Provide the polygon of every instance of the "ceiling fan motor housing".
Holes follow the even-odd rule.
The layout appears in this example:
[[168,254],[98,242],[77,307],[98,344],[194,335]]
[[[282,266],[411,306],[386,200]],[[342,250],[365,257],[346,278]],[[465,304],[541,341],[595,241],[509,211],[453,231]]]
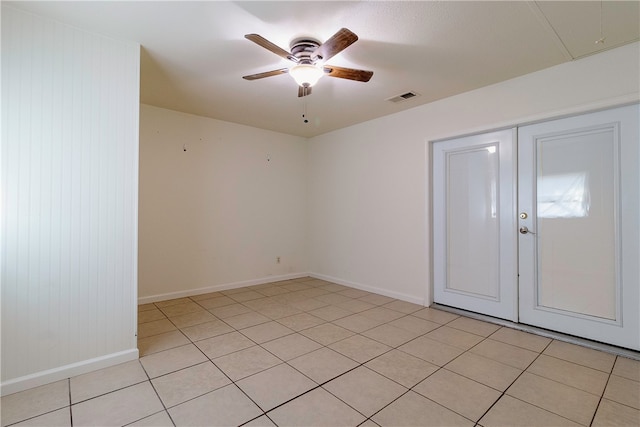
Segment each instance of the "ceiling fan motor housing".
[[293,56],[297,58],[299,64],[309,64],[313,65],[317,60],[321,60],[323,59],[320,57],[311,58],[313,53],[321,44],[318,40],[307,38],[299,38],[293,40],[290,45],[290,49]]

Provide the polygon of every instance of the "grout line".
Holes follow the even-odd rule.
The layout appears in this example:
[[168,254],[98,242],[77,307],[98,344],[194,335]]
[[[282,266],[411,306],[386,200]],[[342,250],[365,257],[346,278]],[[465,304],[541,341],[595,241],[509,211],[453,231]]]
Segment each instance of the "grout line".
[[[259,410],[263,413],[254,419],[259,417],[265,414],[265,411],[246,393],[237,385],[235,381],[210,358],[192,341],[191,344],[195,346],[203,355],[207,360],[209,362],[205,362],[199,363],[212,363],[230,382],[230,383],[209,391],[200,395],[184,401],[177,404],[173,406],[175,407],[196,399],[226,387],[230,385],[234,385],[237,388],[253,403],[254,403]],[[191,367],[197,365],[193,365],[182,369],[187,369]],[[248,422],[254,420],[252,419],[247,421]]]
[[[151,380],[147,379],[124,386],[96,395],[74,403],[71,403],[70,406],[73,406],[90,401],[118,391],[124,390],[124,389],[138,385]],[[109,368],[105,368],[103,369],[107,369]]]
[[616,356],[616,358],[612,367],[611,371],[608,375],[607,380],[603,388],[602,394],[601,395],[599,399],[589,424],[590,426],[593,424],[596,415],[604,397],[605,392],[613,374],[613,367],[614,369],[616,363],[619,356]]
[[69,390],[68,394],[69,400],[69,410],[70,422],[70,426],[73,427],[73,415],[72,406],[71,387],[71,378],[68,378],[68,390]]
[[10,427],[15,426],[26,421],[32,420],[39,417],[68,408],[71,412],[71,405],[66,405],[55,409],[46,411],[46,412],[31,416],[28,417],[11,423],[12,424],[1,425],[4,427]]
[[[478,421],[484,417],[489,411],[506,393],[509,388],[526,372],[531,375],[534,375],[559,384],[596,396],[599,396],[585,390],[545,377],[527,371],[543,354],[544,352],[553,342],[552,340],[539,352],[537,357],[528,365],[504,391],[501,395],[487,411],[482,416]],[[576,423],[578,421],[572,420],[561,414],[555,412],[543,407],[541,407],[531,402],[526,401],[511,395],[507,395],[510,397],[560,417]],[[595,416],[606,389],[606,383],[598,402],[594,411],[590,424],[592,423]],[[607,384],[612,374],[609,372],[607,382]],[[563,359],[558,359],[572,364],[573,362],[567,361]],[[544,355],[548,357],[553,357],[545,354]],[[575,364],[579,366],[583,366],[576,363]],[[603,372],[595,369],[596,371]]]
[[[138,422],[145,419],[161,413],[166,413],[169,417],[169,418],[173,425],[175,427],[175,423],[169,414],[166,408],[165,408],[161,410],[156,412],[149,415],[147,415],[141,418],[130,422],[124,425],[124,426],[128,426],[130,425]],[[164,407],[164,403],[163,406]]]
[[[481,416],[477,420],[473,420],[462,414],[453,410],[453,409],[447,407],[434,400],[431,399],[414,390],[415,386],[416,387],[430,377],[442,370],[444,370],[460,376],[481,385],[492,389],[500,392],[500,390],[497,390],[492,387],[478,381],[474,379],[453,371],[446,369],[446,365],[447,365],[460,357],[482,342],[488,338],[486,337],[479,342],[452,359],[441,366],[435,365],[439,368],[431,374],[429,376],[418,383],[411,387],[411,391],[427,399],[432,401],[448,410],[453,412],[477,424],[481,418],[485,415],[488,410]],[[501,399],[504,394],[504,390],[501,394],[491,406],[492,407],[497,401]],[[456,319],[452,319],[449,323]],[[449,345],[451,344],[444,343],[443,344]],[[440,328],[436,328],[435,330]]]
[[[552,342],[551,340],[538,354],[521,372],[511,383],[511,384],[504,389],[501,394],[494,402],[478,419],[475,423],[479,423],[482,418],[487,415],[492,408],[505,396],[508,389],[527,371],[546,349]],[[539,408],[549,412],[554,413],[543,408]],[[534,406],[532,403],[524,402]],[[485,339],[489,339],[492,334]],[[517,399],[515,397],[508,395],[510,397]],[[521,347],[514,346],[514,347],[521,348]],[[494,334],[497,332],[495,330]]]
[[579,422],[566,417],[566,416],[557,413],[545,408],[539,406],[533,403],[529,402],[528,402],[517,397],[510,395],[506,395],[509,397],[539,409],[569,421],[576,424],[580,424]]

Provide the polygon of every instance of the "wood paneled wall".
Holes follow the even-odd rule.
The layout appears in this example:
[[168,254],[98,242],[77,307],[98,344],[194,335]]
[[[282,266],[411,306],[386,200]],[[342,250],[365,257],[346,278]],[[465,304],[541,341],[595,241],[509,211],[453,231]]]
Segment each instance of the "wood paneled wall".
[[2,255],[1,259],[2,395],[137,357],[136,338],[139,79],[139,45],[90,33],[2,5]]

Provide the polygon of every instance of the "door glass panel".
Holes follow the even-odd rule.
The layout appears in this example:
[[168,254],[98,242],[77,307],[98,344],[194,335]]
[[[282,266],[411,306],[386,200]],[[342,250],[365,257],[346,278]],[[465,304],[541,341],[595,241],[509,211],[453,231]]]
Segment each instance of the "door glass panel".
[[608,319],[616,320],[617,296],[616,241],[615,201],[617,190],[617,181],[615,177],[617,150],[614,129],[606,128],[592,131],[555,136],[537,140],[537,245],[538,267],[537,298],[539,306]]
[[447,230],[447,273],[446,288],[451,290],[478,295],[494,299],[498,299],[499,269],[499,240],[497,212],[498,206],[498,181],[499,153],[497,144],[491,144],[484,147],[448,153],[447,158],[447,202],[446,206]]

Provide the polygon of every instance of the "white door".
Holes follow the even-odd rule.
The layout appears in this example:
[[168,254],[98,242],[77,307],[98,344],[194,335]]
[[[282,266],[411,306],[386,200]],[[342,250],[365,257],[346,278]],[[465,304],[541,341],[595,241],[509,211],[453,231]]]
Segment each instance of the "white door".
[[519,287],[519,312],[520,322],[628,348],[640,350],[640,279],[638,266],[640,261],[639,203],[640,185],[639,160],[639,108],[635,105],[580,116],[546,122],[520,128],[518,133]]
[[433,143],[433,170],[434,298],[435,302],[510,320],[517,320],[517,257],[517,243],[515,150],[514,145],[515,130],[506,130]]

